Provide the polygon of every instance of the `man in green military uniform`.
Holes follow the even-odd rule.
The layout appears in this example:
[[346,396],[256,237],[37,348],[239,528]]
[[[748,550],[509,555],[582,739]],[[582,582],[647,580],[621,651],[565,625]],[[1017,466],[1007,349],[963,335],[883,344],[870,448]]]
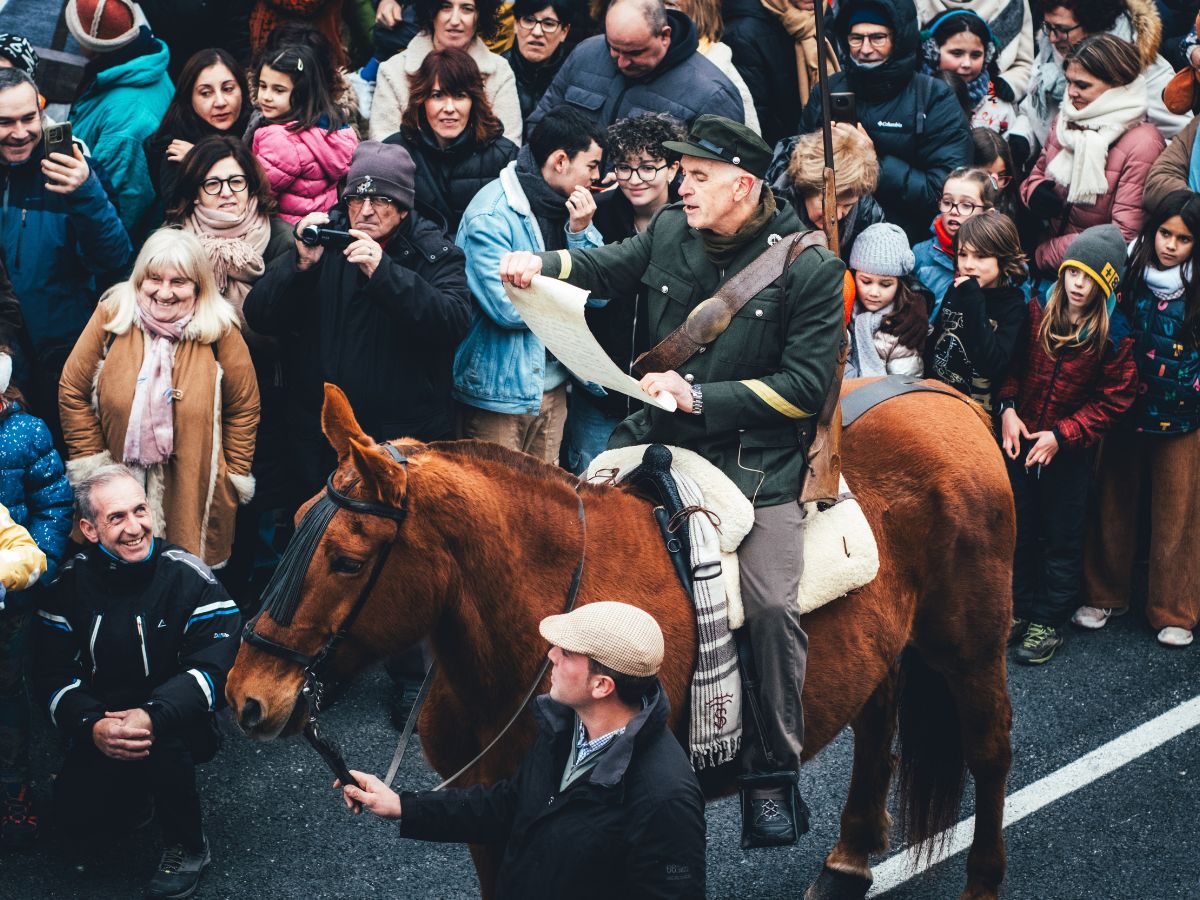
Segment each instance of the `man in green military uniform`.
[[[842,292],[844,265],[834,254],[816,247],[805,250],[786,271],[740,306],[723,332],[671,371],[649,371],[640,383],[649,394],[671,393],[679,409],[671,414],[648,404],[617,427],[609,447],[658,442],[694,450],[721,468],[755,505],[755,525],[740,548],[742,598],[761,685],[762,734],[744,744],[743,766],[750,777],[743,780],[748,838],[754,845],[793,842],[805,826],[800,812],[790,817],[780,809],[803,810],[802,804],[780,803],[776,784],[796,784],[803,742],[802,692],[808,640],[800,625],[796,596],[802,567],[800,492],[816,420],[834,376],[844,329]],[[662,208],[644,232],[618,244],[588,250],[509,254],[501,261],[501,278],[523,288],[538,274],[562,279],[602,297],[647,290],[651,339],[657,344],[681,326],[690,312],[782,238],[803,229],[795,211],[774,196],[763,180],[772,150],[744,125],[708,114],[696,118],[687,141],[663,145],[682,155],[681,201]]]

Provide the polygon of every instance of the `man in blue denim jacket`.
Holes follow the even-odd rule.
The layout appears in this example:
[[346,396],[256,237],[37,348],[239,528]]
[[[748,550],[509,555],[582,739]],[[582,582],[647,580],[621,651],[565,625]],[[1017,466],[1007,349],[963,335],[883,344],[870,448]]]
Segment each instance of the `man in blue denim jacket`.
[[501,172],[500,178],[481,190],[466,209],[455,241],[466,254],[468,285],[476,305],[472,326],[455,355],[453,396],[459,401],[459,436],[488,440],[557,463],[566,417],[567,370],[529,329],[506,295],[499,278],[500,260],[508,252],[520,250],[535,252],[599,247],[604,242],[591,221],[597,207],[588,186],[598,177],[604,137],[598,127],[577,110],[564,106],[551,110],[537,126],[517,158]]

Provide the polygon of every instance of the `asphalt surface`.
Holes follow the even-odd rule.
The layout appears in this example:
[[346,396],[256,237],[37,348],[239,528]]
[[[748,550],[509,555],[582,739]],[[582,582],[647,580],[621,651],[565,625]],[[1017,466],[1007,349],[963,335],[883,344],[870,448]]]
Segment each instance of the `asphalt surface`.
[[[202,768],[201,787],[214,860],[196,896],[202,898],[347,898],[370,897],[463,898],[478,896],[478,883],[464,847],[402,841],[388,822],[350,816],[329,786],[331,778],[314,752],[299,739],[260,745],[233,733],[214,762]],[[1056,801],[1005,830],[1009,866],[1003,896],[1041,900],[1200,898],[1200,869],[1196,865],[1196,838],[1200,815],[1200,728],[1194,728],[1103,778]],[[1010,667],[1010,689],[1014,710],[1014,764],[1008,787],[1009,796],[1137,726],[1200,694],[1200,643],[1183,651],[1160,648],[1137,613],[1115,620],[1097,634],[1074,631],[1068,644],[1047,667]],[[708,881],[710,898],[800,898],[833,844],[850,774],[851,735],[844,733],[802,772],[803,792],[813,812],[813,829],[796,849],[743,852],[738,848],[738,813],[731,798],[709,806]],[[36,738],[37,796],[43,803],[44,839],[36,851],[0,856],[0,898],[135,898],[158,861],[154,830],[81,848],[62,846],[45,806],[56,744],[47,724],[39,724]],[[384,771],[397,738],[384,711],[389,682],[376,672],[362,680],[325,719],[326,731],[340,742],[352,767]],[[956,855],[883,895],[894,900],[956,898],[965,880],[965,854]],[[410,755],[397,781],[407,788],[431,787],[437,779],[418,756]],[[974,813],[970,788],[961,815]]]

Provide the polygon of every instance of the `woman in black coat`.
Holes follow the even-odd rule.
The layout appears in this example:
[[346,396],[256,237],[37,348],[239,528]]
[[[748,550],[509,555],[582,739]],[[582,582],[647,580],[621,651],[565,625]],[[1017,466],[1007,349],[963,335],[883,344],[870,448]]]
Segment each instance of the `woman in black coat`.
[[493,112],[484,92],[482,76],[476,63],[466,52],[457,48],[431,52],[410,79],[410,100],[401,119],[401,130],[384,141],[404,146],[413,158],[416,168],[415,192],[418,203],[427,210],[435,210],[445,222],[447,232],[453,237],[466,207],[482,187],[499,177],[500,171],[517,156],[518,147],[502,135],[503,127]]
[[217,48],[198,51],[184,65],[176,85],[176,91],[159,127],[143,144],[152,183],[164,209],[176,205],[175,187],[183,161],[194,145],[205,137],[224,134],[241,137],[252,109],[244,70],[227,51]]

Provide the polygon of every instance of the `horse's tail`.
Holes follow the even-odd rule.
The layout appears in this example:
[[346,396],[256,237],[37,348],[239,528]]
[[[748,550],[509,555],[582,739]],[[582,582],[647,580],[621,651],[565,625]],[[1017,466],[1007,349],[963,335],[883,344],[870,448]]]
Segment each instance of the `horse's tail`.
[[901,828],[906,837],[906,843],[928,858],[941,842],[935,840],[940,833],[949,831],[957,822],[966,779],[966,767],[962,749],[959,717],[946,679],[930,668],[913,648],[904,651],[901,662],[899,705],[898,709],[900,754],[898,778],[898,804]]

